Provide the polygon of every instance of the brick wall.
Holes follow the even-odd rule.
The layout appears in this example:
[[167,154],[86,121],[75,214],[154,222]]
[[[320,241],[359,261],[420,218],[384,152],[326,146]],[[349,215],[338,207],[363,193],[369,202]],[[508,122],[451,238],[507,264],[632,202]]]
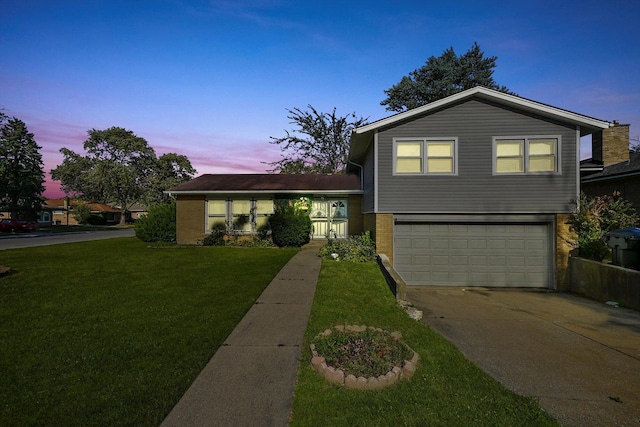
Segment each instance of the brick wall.
[[375,239],[377,252],[386,254],[392,266],[393,264],[393,214],[376,214],[376,235]]
[[176,205],[176,239],[178,244],[196,244],[204,238],[205,234],[205,196],[200,196],[184,195],[178,197]]
[[57,221],[61,221],[58,223],[61,225],[78,225],[78,221],[75,219],[74,215],[70,212],[65,211],[64,213],[52,213],[52,224],[57,224]]
[[592,134],[592,157],[594,161],[603,162],[604,167],[614,164],[629,160],[629,124],[620,124],[614,121],[614,126],[596,133]]
[[376,253],[384,253],[389,259],[392,266],[393,264],[393,214],[363,214],[363,230],[372,232],[370,233],[376,244]]
[[572,244],[574,237],[572,233],[570,232],[568,223],[570,215],[565,213],[555,215],[555,272],[556,270],[555,278],[556,290],[567,290],[569,285],[568,276],[568,265],[570,252],[573,248]]
[[363,218],[361,206],[362,196],[360,195],[350,195],[348,203],[349,221],[349,227],[348,234],[352,236],[362,234],[364,230],[363,227]]

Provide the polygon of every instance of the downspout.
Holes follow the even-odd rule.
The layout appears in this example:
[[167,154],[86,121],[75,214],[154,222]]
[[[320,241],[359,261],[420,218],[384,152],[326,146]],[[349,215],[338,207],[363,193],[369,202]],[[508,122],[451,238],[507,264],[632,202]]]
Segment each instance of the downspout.
[[348,163],[358,167],[360,168],[360,190],[363,191],[363,174],[364,174],[363,170],[363,166],[354,162],[353,162],[350,160],[348,160]]
[[582,189],[582,184],[580,167],[581,151],[581,130],[579,124],[576,128],[577,147],[576,164],[576,181],[577,179],[575,206],[572,213],[576,213],[579,212],[580,206],[580,196]]

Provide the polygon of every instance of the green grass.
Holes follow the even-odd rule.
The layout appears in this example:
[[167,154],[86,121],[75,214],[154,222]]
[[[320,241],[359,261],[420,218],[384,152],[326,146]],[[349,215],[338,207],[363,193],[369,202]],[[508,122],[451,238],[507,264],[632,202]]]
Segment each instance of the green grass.
[[[422,324],[411,319],[398,307],[377,266],[372,263],[359,264],[324,261],[305,337],[305,343],[294,401],[292,426],[485,426],[558,425],[553,419],[543,412],[535,400],[519,396],[508,390],[468,360],[449,342]],[[311,368],[308,345],[317,334],[338,324],[354,324],[378,327],[391,331],[402,331],[404,341],[421,356],[415,376],[386,389],[374,391],[360,391],[330,384]]]
[[0,264],[12,267],[13,273],[0,279],[0,425],[56,425],[75,426],[106,425],[158,425],[168,413],[273,277],[296,250],[241,248],[152,248],[133,238],[117,239],[4,251],[0,251]]

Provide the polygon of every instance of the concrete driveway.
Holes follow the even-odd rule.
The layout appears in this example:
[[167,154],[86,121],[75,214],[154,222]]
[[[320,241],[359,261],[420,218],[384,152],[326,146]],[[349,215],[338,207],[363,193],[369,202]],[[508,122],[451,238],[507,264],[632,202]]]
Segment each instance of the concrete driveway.
[[640,426],[640,312],[616,307],[563,293],[475,288],[408,287],[407,299],[424,312],[424,323],[441,334],[454,344],[470,359],[508,388],[520,394],[535,397],[544,409],[565,426]]

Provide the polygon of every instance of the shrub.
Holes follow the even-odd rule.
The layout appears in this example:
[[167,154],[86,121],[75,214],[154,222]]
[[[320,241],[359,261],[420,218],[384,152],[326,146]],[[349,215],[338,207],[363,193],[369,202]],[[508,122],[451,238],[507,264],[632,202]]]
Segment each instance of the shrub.
[[306,212],[298,209],[287,200],[275,202],[275,210],[274,214],[270,216],[269,221],[273,243],[280,247],[299,247],[309,242],[310,238],[312,224],[310,218]]
[[91,225],[105,225],[107,222],[106,218],[102,215],[96,214],[92,214],[87,218],[86,223],[87,223]]
[[257,231],[258,238],[262,240],[270,240],[271,236],[271,229],[268,222],[267,223],[262,225],[258,227],[256,231]]
[[317,336],[313,342],[319,355],[324,356],[327,364],[348,374],[352,374],[357,377],[376,377],[387,374],[395,366],[402,366],[403,362],[412,358],[413,352],[403,343],[394,339],[390,333],[368,328],[362,332],[353,332],[333,330],[331,334]]
[[257,231],[257,235],[239,235],[229,231],[224,222],[217,222],[212,225],[211,233],[206,236],[201,242],[203,246],[229,246],[252,247],[274,247],[273,243],[268,235],[268,227],[260,227]]
[[327,244],[321,248],[319,254],[325,258],[351,262],[368,262],[375,261],[376,253],[375,242],[371,239],[369,230],[362,235],[352,236],[344,240],[329,240]]
[[89,219],[92,215],[89,207],[85,202],[80,202],[74,207],[73,214],[74,219],[80,224],[88,224]]
[[211,233],[206,236],[202,241],[203,246],[225,246],[225,240],[224,238],[227,233],[227,228],[224,222],[217,222],[212,225]]
[[621,197],[616,191],[614,194],[591,198],[581,193],[579,211],[571,216],[569,222],[571,231],[575,233],[577,237],[573,244],[578,250],[579,256],[601,262],[610,252],[608,247],[603,240],[604,235],[610,231],[630,227],[638,223],[638,216],[630,203]]
[[248,236],[227,242],[227,245],[233,246],[246,247],[259,247],[263,248],[268,247],[275,247],[274,243],[272,242],[270,238],[261,238],[255,235],[253,236]]
[[176,238],[176,204],[173,202],[169,204],[161,204],[157,205],[150,210],[148,214],[138,220],[134,226],[136,237],[145,242],[175,242]]

